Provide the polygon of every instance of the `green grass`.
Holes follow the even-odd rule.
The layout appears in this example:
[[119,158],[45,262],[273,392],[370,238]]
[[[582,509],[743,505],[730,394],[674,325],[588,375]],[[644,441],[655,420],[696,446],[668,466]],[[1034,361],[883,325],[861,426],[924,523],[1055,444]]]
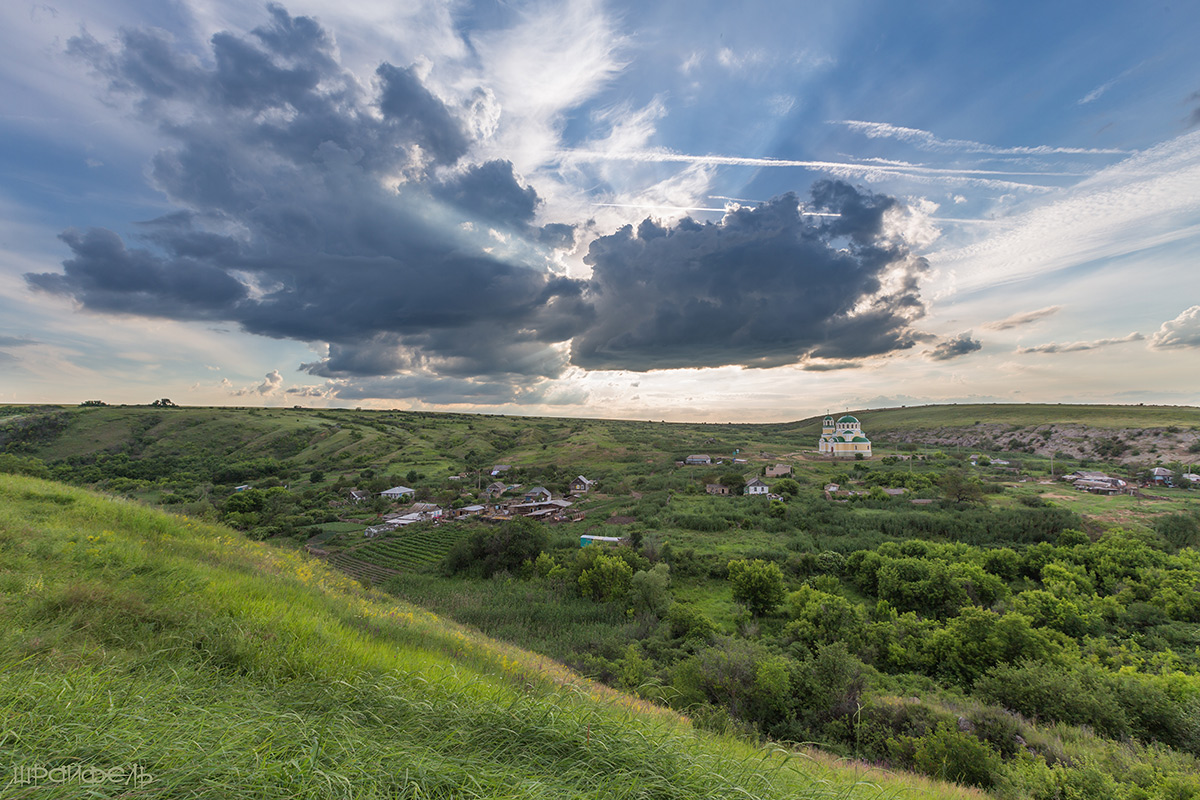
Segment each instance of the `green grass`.
[[0,475],[0,687],[0,759],[8,782],[18,768],[140,766],[154,781],[135,789],[115,784],[0,784],[4,798],[127,797],[651,798],[874,797],[906,791],[921,797],[979,796],[906,776],[893,777],[696,731],[681,717],[581,679],[554,662],[498,642],[361,586],[301,554],[246,541],[232,531],[39,480]]

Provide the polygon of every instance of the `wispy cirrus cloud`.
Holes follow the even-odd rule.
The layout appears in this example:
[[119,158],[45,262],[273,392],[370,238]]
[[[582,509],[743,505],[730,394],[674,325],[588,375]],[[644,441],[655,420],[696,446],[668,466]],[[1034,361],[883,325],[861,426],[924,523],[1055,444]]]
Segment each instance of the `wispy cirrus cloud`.
[[1055,191],[1056,187],[1009,179],[1024,177],[1083,177],[1085,173],[1073,172],[984,170],[972,168],[935,167],[896,161],[866,160],[861,162],[845,161],[783,159],[746,156],[685,154],[659,148],[612,150],[560,149],[554,156],[564,165],[588,162],[618,161],[648,163],[682,163],[715,167],[724,166],[770,168],[799,168],[824,172],[837,177],[879,181],[888,178],[905,178],[918,182],[938,182],[982,187],[1010,191],[1047,192]]
[[975,291],[1133,253],[1200,236],[1200,225],[1195,221],[1200,212],[1200,132],[1191,132],[1167,141],[1104,168],[1038,207],[1004,218],[989,228],[987,237],[965,246],[928,254],[931,262],[941,270],[956,272],[958,291]]
[[988,323],[983,326],[988,329],[1000,331],[1007,330],[1027,325],[1054,315],[1062,309],[1062,305],[1055,305],[1028,312],[1020,312],[1003,319]]
[[1126,336],[1115,338],[1106,338],[1089,341],[1079,341],[1068,343],[1051,343],[1029,347],[1018,347],[1016,351],[1019,354],[1053,354],[1079,352],[1097,349],[1132,342],[1145,340],[1147,338],[1142,334],[1135,331]]
[[908,143],[919,149],[931,152],[954,152],[995,156],[1095,155],[1126,155],[1131,151],[1111,148],[1085,148],[1048,145],[1022,146],[1001,146],[960,139],[942,139],[929,131],[886,123],[852,120],[838,120],[831,123],[845,126],[870,138],[890,138]]

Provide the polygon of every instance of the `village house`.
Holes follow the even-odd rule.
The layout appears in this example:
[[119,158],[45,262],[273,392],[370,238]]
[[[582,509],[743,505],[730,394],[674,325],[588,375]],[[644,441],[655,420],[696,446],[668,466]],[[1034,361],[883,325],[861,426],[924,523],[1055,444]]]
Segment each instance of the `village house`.
[[690,465],[711,465],[712,461],[711,456],[698,454],[696,455],[689,455],[685,460],[685,464]]
[[758,478],[754,478],[745,484],[744,491],[744,495],[767,495],[770,491],[769,486]]
[[1169,485],[1171,484],[1173,474],[1171,470],[1161,467],[1156,467],[1151,470],[1151,478],[1153,482]]
[[492,470],[490,471],[490,475],[493,477],[497,476],[511,469],[511,465],[499,464],[493,466]]
[[371,493],[367,491],[355,488],[349,490],[348,494],[351,501],[355,503],[360,503],[369,500],[371,497]]
[[581,475],[570,482],[569,490],[571,493],[578,494],[585,493],[591,490],[595,486],[595,482],[588,479]]
[[415,490],[404,486],[396,486],[380,493],[380,496],[392,500],[399,500],[406,496],[415,495]]
[[711,495],[729,495],[730,491],[729,487],[721,484],[706,484],[705,491]]
[[454,517],[462,517],[477,516],[483,514],[487,509],[485,505],[474,504],[454,510]]
[[540,486],[536,486],[528,490],[524,495],[524,502],[529,503],[541,501],[549,501],[552,497],[552,493],[544,487]]
[[765,477],[770,478],[788,476],[792,474],[792,466],[785,464],[776,464],[773,466],[767,467],[765,473]]
[[486,494],[490,497],[497,497],[503,494],[508,488],[506,484],[502,482],[497,481],[489,484],[488,485],[485,490]]

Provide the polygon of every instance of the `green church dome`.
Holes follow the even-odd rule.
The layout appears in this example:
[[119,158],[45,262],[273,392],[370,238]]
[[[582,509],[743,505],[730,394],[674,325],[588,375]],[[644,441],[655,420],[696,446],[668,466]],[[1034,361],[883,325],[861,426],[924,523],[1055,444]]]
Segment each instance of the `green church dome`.
[[870,443],[870,440],[865,437],[861,436],[857,436],[852,439],[852,442],[859,443]]
[[855,417],[850,415],[846,415],[837,420],[838,423],[849,423],[858,424],[859,420]]

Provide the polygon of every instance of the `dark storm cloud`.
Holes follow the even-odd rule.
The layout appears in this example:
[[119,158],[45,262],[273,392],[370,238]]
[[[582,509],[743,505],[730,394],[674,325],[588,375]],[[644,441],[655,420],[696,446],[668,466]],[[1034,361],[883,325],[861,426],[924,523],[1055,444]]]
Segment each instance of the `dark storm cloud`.
[[519,187],[510,162],[495,160],[471,168],[433,187],[434,196],[451,203],[464,211],[473,213],[476,218],[504,225],[524,225],[532,221],[536,208],[540,201],[532,187]]
[[972,338],[972,333],[969,331],[961,333],[956,337],[946,339],[937,344],[929,354],[931,359],[942,361],[957,358],[982,349],[981,342]]
[[420,81],[412,67],[401,69],[385,63],[376,70],[382,84],[379,106],[390,126],[405,138],[417,143],[444,163],[453,163],[466,154],[468,140],[459,123],[440,100],[435,97]]
[[570,226],[532,227],[539,200],[533,188],[522,185],[508,161],[458,165],[470,144],[467,127],[410,69],[382,63],[373,89],[365,90],[338,64],[332,38],[313,20],[271,5],[269,22],[243,37],[223,32],[212,37],[210,61],[187,55],[162,31],[125,31],[111,48],[86,35],[72,39],[67,49],[85,61],[172,142],[152,159],[152,179],[180,210],[137,226],[129,242],[105,228],[61,235],[72,252],[61,273],[29,274],[26,280],[36,288],[73,297],[89,309],[185,319],[227,319],[258,335],[330,343],[330,358],[305,366],[315,374],[340,377],[384,374],[421,367],[456,375],[547,376],[561,374],[566,357],[551,345],[569,339],[592,316],[579,283],[549,273],[549,247],[573,241]]
[[74,299],[89,310],[235,323],[252,334],[326,344],[328,355],[302,367],[330,381],[341,398],[461,396],[472,402],[558,402],[543,384],[570,366],[640,370],[737,364],[758,368],[819,359],[846,365],[911,347],[923,337],[911,327],[924,313],[917,282],[927,265],[885,230],[884,217],[897,201],[832,180],[814,184],[810,208],[833,216],[801,216],[794,194],[731,212],[718,224],[683,220],[668,228],[649,219],[592,242],[587,258],[594,275],[585,281],[554,275],[553,248],[575,247],[577,228],[562,223],[536,227],[539,196],[505,160],[467,163],[472,144],[480,104],[443,102],[413,68],[381,64],[366,88],[340,65],[333,39],[318,23],[271,5],[267,23],[245,35],[217,33],[201,58],[159,31],[124,31],[111,46],[81,34],[67,46],[170,143],[152,158],[150,177],[175,207],[171,214],[132,225],[126,237],[105,228],[62,233],[71,254],[60,273],[27,274],[29,285]]
[[71,229],[59,236],[75,255],[64,263],[65,274],[32,274],[26,276],[31,285],[49,292],[72,295],[87,307],[94,310],[191,319],[223,317],[227,310],[245,299],[247,287],[221,269],[190,257],[162,258],[143,249],[127,249],[118,235],[105,229],[91,229],[84,233]]
[[834,180],[814,184],[810,208],[839,216],[801,217],[796,195],[788,194],[756,207],[733,210],[719,223],[700,223],[686,218],[670,229],[647,219],[635,231],[629,226],[592,242],[587,258],[594,271],[585,296],[596,307],[596,322],[573,340],[572,362],[587,368],[647,369],[738,364],[759,368],[794,363],[804,358],[857,359],[912,347],[917,338],[910,324],[924,314],[916,280],[928,266],[883,232],[883,215],[896,202]]

